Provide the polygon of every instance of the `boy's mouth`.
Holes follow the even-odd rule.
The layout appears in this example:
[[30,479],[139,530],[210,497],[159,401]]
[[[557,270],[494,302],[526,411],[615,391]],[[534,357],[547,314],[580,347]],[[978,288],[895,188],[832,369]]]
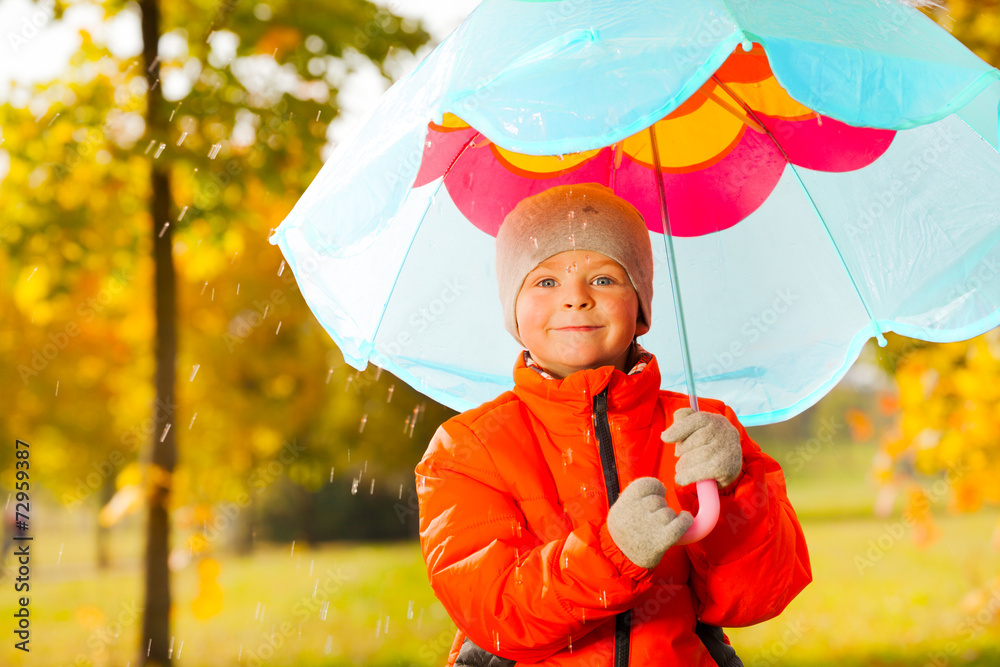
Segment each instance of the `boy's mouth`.
[[557,330],[574,332],[579,331],[589,331],[596,330],[602,327],[596,326],[578,326],[576,327],[566,327],[560,328]]

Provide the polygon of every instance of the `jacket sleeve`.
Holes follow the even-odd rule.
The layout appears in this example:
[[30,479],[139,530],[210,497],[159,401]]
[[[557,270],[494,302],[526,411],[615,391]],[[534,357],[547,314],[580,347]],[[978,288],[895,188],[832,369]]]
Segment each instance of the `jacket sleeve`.
[[420,515],[420,542],[431,586],[459,630],[479,646],[502,657],[531,663],[547,658],[618,613],[631,608],[632,601],[651,587],[652,571],[632,564],[611,539],[604,524],[584,524],[561,538],[543,542],[530,532],[516,501],[498,473],[484,445],[468,427],[451,420],[438,429],[416,470]]
[[[738,479],[720,493],[720,514],[718,524],[703,540],[686,546],[692,565],[692,586],[696,600],[696,609],[701,622],[724,627],[740,627],[755,624],[777,616],[812,579],[810,562],[803,532],[787,496],[783,472],[777,462],[769,456],[751,439],[731,408],[720,403],[724,415],[740,432],[744,466]],[[695,485],[678,489],[678,497],[683,507],[692,510],[697,507]]]

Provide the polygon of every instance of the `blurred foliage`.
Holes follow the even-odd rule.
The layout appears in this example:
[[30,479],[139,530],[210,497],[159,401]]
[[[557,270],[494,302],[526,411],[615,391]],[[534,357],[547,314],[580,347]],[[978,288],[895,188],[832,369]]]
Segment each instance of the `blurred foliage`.
[[[926,345],[914,349],[897,363],[895,375],[898,386],[899,416],[895,428],[887,432],[881,443],[881,455],[876,462],[877,478],[885,484],[912,479],[919,475],[929,475],[939,481],[944,478],[950,488],[953,509],[964,512],[976,511],[985,503],[1000,503],[1000,395],[1000,329],[996,329],[972,340],[957,343]],[[910,485],[910,494],[935,493],[934,489],[923,491]]]
[[[0,438],[32,442],[32,479],[65,504],[96,503],[106,479],[126,489],[142,482],[142,455],[152,434],[153,389],[152,233],[170,223],[174,231],[179,334],[176,430],[180,455],[174,486],[174,505],[206,504],[258,493],[276,480],[260,473],[280,457],[282,476],[313,492],[321,488],[334,467],[344,475],[403,471],[406,482],[435,426],[449,416],[446,409],[425,403],[416,391],[371,367],[363,373],[349,368],[307,307],[279,250],[266,242],[270,229],[277,227],[321,167],[330,145],[327,126],[338,116],[337,93],[352,72],[370,62],[387,78],[393,51],[413,53],[430,38],[420,25],[361,0],[248,3],[184,0],[162,4],[161,79],[149,83],[139,53],[118,57],[98,36],[81,31],[82,44],[59,79],[12,92],[0,109],[0,162],[10,161],[1,185],[0,258],[0,383],[14,389],[0,424]],[[156,160],[169,168],[173,205],[169,221],[149,219],[149,170]],[[144,120],[146,87],[151,84],[165,87],[164,136],[151,136]],[[108,20],[139,8],[128,1],[95,2]],[[0,459],[0,484],[13,487],[12,456]],[[107,523],[118,519],[126,509],[101,515]]]

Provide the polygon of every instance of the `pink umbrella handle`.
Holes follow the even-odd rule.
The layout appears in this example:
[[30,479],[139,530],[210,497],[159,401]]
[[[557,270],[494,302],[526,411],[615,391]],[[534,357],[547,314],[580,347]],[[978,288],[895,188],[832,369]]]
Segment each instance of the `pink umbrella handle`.
[[715,526],[719,517],[720,507],[717,482],[713,479],[697,481],[697,490],[699,502],[699,510],[692,525],[676,544],[684,545],[698,541],[705,537]]

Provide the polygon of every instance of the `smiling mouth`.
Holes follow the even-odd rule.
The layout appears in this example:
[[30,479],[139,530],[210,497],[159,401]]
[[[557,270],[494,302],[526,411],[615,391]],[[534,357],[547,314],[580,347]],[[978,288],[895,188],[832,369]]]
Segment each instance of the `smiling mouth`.
[[566,327],[557,329],[563,331],[593,331],[602,327],[596,326],[580,326],[578,327]]

